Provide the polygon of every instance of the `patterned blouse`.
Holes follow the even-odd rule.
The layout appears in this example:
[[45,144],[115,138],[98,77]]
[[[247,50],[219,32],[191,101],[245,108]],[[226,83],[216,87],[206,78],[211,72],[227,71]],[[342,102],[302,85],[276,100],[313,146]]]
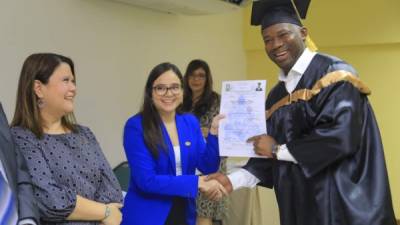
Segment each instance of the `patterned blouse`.
[[43,139],[39,139],[30,131],[17,126],[11,129],[14,141],[19,148],[27,163],[28,169],[32,179],[38,207],[40,211],[42,224],[61,225],[96,225],[101,223],[98,221],[66,221],[66,218],[71,214],[75,207],[77,195],[95,201],[104,203],[117,202],[122,202],[122,194],[120,186],[109,165],[94,135],[89,128],[82,126],[78,126],[78,133],[56,134],[44,134]]
[[211,126],[212,121],[215,116],[219,114],[220,102],[220,95],[218,94],[216,94],[216,99],[213,100],[213,103],[208,111],[203,115],[199,118],[201,127],[203,127],[210,128]]

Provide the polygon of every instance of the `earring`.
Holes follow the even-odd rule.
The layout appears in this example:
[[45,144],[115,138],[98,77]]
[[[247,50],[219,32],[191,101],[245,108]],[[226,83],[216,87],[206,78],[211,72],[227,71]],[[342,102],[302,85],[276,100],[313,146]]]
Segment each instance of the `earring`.
[[43,98],[38,98],[37,103],[38,108],[43,108],[45,103],[44,102]]

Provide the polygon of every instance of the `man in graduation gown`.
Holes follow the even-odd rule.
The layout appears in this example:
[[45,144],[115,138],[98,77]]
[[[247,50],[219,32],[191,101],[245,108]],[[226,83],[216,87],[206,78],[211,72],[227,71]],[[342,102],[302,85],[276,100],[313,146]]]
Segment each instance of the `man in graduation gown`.
[[254,149],[257,154],[269,157],[268,159],[252,158],[243,169],[229,175],[215,174],[208,177],[218,179],[230,191],[243,187],[253,187],[259,185],[274,189],[278,203],[281,225],[396,225],[380,133],[372,108],[366,96],[371,93],[358,77],[352,66],[335,57],[310,51],[305,44],[307,29],[303,27],[292,7],[285,5],[268,10],[260,22],[267,55],[281,70],[278,83],[271,89],[266,102],[268,135],[264,134],[249,139],[254,145]]

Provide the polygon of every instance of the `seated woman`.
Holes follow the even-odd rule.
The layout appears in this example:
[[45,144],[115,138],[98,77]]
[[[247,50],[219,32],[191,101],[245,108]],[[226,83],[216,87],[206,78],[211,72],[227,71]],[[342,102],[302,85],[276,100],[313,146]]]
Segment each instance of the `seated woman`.
[[[213,82],[211,73],[208,63],[199,59],[195,59],[190,62],[187,67],[184,78],[184,92],[183,107],[184,111],[193,113],[199,120],[204,137],[207,137],[211,126],[212,118],[219,113],[220,101],[220,95],[213,90]],[[219,201],[210,201],[200,192],[197,201],[197,225],[212,225],[212,220],[221,222],[226,213],[227,207],[227,197]],[[221,158],[219,172],[226,174],[226,157]]]
[[32,178],[34,190],[41,216],[41,224],[50,225],[95,225],[99,224],[110,225],[119,225],[122,218],[120,210],[122,199],[121,189],[94,135],[89,128],[76,124],[73,112],[76,92],[74,65],[71,59],[60,55],[49,53],[40,53],[29,56],[24,62],[20,76],[17,94],[16,108],[11,126],[13,138],[27,162],[28,169]]
[[179,70],[175,65],[168,63],[163,63],[158,65],[151,71],[146,83],[143,104],[139,113],[127,120],[124,132],[124,145],[126,154],[131,170],[131,179],[123,210],[123,225],[194,225],[196,218],[195,199],[199,190],[205,192],[210,199],[220,199],[226,192],[223,186],[214,180],[210,181],[205,181],[204,177],[199,177],[195,175],[196,168],[205,174],[217,171],[219,164],[219,153],[217,136],[219,120],[224,116],[219,115],[214,118],[206,144],[203,138],[198,120],[192,114],[183,114],[180,109],[183,97],[182,85],[184,81]]

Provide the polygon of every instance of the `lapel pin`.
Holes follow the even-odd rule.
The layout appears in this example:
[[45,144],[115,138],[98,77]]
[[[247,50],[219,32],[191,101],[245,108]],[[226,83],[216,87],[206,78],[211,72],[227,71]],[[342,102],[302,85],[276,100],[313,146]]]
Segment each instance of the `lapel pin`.
[[191,144],[191,142],[190,141],[186,141],[185,143],[186,144],[184,145],[189,147]]

